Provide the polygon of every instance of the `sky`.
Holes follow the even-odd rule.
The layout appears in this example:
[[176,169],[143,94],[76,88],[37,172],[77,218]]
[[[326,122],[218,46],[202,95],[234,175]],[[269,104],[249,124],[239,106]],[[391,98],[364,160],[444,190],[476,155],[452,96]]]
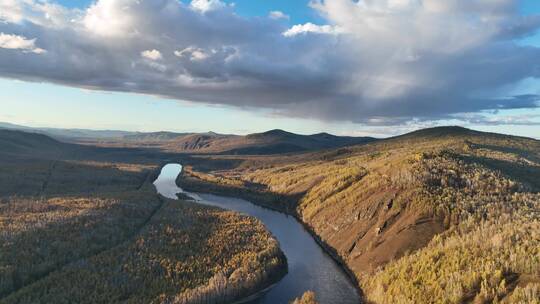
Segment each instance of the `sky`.
[[359,0],[241,0],[231,1],[209,0],[63,0],[53,1],[25,0],[0,0],[0,121],[39,127],[114,129],[142,131],[214,132],[244,134],[278,128],[304,134],[327,132],[342,135],[368,135],[382,137],[438,125],[459,125],[481,130],[540,138],[540,33],[540,0]]

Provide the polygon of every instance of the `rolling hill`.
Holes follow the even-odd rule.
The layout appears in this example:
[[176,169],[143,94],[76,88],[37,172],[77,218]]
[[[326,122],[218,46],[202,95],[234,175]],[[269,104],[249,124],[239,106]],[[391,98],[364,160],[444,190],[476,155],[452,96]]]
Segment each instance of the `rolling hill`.
[[117,138],[125,136],[137,134],[135,132],[131,132],[114,130],[98,130],[76,129],[50,128],[37,128],[2,122],[0,122],[0,129],[17,130],[26,132],[31,133],[37,133],[46,135],[60,140],[67,141],[74,141],[84,139],[96,139]]
[[[442,127],[421,130],[391,138],[353,145],[356,138],[345,138],[324,134],[305,136],[278,130],[244,136],[222,135],[213,133],[173,135],[159,132],[132,141],[156,139],[188,155],[177,154],[186,166],[184,175],[177,181],[186,190],[217,193],[244,197],[262,205],[296,216],[336,259],[342,263],[358,281],[367,302],[372,303],[537,303],[540,298],[540,141],[528,138],[481,132],[458,127]],[[195,222],[200,232],[206,220],[224,217],[238,224],[246,218],[229,218],[221,213],[188,205],[177,210],[176,204],[164,204],[155,198],[148,177],[161,159],[157,153],[144,163],[128,157],[127,151],[139,151],[84,147],[63,143],[40,134],[0,130],[0,203],[0,212],[9,213],[13,220],[0,221],[0,229],[30,231],[23,235],[4,233],[6,237],[16,237],[3,245],[6,253],[15,248],[42,247],[52,255],[45,261],[11,254],[0,261],[9,274],[0,279],[0,294],[9,295],[9,302],[22,303],[54,285],[63,276],[78,277],[81,271],[89,271],[88,279],[120,278],[126,273],[100,268],[101,262],[129,259],[113,247],[135,235],[153,241],[141,228],[148,223],[161,227],[161,221],[173,224],[167,216],[170,212],[203,214],[205,218]],[[50,277],[46,274],[58,265],[81,260],[88,268],[73,267]],[[108,242],[88,243],[78,235],[106,235]],[[86,279],[71,296],[78,298],[87,296]],[[157,254],[175,247],[174,243],[158,243],[167,247],[144,248]],[[32,259],[36,265],[13,272],[14,266]],[[227,221],[213,233],[231,234]],[[84,220],[71,212],[77,208],[88,211]],[[104,252],[97,254],[84,250],[88,244]],[[143,295],[152,298],[160,289],[153,289]],[[74,151],[80,155],[77,160],[66,160]],[[104,211],[109,214],[107,226],[102,226]],[[64,239],[59,231],[70,231],[70,239]],[[110,283],[105,286],[111,295],[117,294]],[[242,227],[250,232],[249,225],[262,229],[258,224],[251,223]],[[114,213],[102,208],[112,202]],[[108,162],[96,161],[105,152]],[[117,236],[116,229],[123,229],[127,234]],[[124,221],[126,211],[134,223]],[[172,288],[174,281],[161,282]],[[188,157],[195,150],[198,157]],[[276,155],[285,151],[300,152]],[[139,210],[132,215],[130,207]],[[107,154],[109,150],[122,153]]]
[[37,155],[42,158],[46,156],[55,155],[59,152],[69,147],[69,145],[60,142],[54,139],[42,134],[3,129],[0,129],[0,154],[7,154],[19,157],[23,155],[29,156],[32,155]]
[[266,132],[250,134],[245,136],[213,133],[215,132],[197,133],[151,132],[136,132],[101,130],[40,128],[33,128],[5,123],[0,123],[0,129],[16,130],[47,135],[62,141],[109,147],[139,147],[160,149],[168,152],[185,153],[244,155],[265,155],[313,151],[361,144],[375,141],[375,138],[367,137],[359,137],[337,136],[326,133],[322,133],[310,135],[301,135],[280,130],[271,130]]
[[360,144],[370,142],[376,139],[368,137],[344,137],[336,136],[324,133],[312,135],[301,135],[288,132],[281,130],[272,130],[262,133],[255,133],[244,136],[232,135],[223,135],[214,133],[194,134],[174,139],[162,146],[167,150],[176,152],[191,153],[224,154],[233,155],[266,155],[319,150]]
[[[254,159],[237,157],[228,170],[222,170],[225,159],[207,158],[204,167],[195,162],[178,182],[186,189],[210,191],[246,197],[259,203],[297,216],[357,278],[368,302],[379,303],[430,303],[434,301],[450,303],[489,303],[496,301],[507,303],[536,303],[540,296],[540,140],[480,132],[458,127],[441,127],[422,130],[372,143],[335,150],[296,155],[267,157]],[[200,172],[197,168],[209,168],[212,161],[220,165],[220,171]]]

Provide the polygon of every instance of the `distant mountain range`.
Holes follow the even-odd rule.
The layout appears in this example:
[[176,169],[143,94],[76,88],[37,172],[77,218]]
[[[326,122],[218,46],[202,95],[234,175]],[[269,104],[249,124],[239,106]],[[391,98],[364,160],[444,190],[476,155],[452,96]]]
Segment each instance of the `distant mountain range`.
[[182,136],[172,139],[164,145],[164,149],[176,152],[234,154],[240,154],[244,155],[249,154],[255,155],[270,154],[276,154],[326,149],[367,143],[375,140],[374,138],[366,137],[348,137],[336,136],[324,133],[311,135],[301,135],[288,132],[281,130],[272,130],[267,132],[250,134],[245,136],[231,135],[225,135],[213,133],[193,134]]
[[38,128],[30,127],[8,123],[0,122],[0,129],[7,129],[24,131],[34,133],[38,133],[48,135],[57,139],[70,141],[80,139],[97,139],[116,138],[134,134],[137,134],[134,132],[123,131],[113,130],[98,130],[76,129],[50,128]]
[[303,135],[292,133],[277,129],[261,133],[256,133],[243,136],[238,135],[220,134],[212,132],[200,133],[148,132],[150,133],[109,130],[61,129],[51,128],[34,128],[6,123],[0,123],[0,128],[44,134],[60,140],[72,142],[98,142],[103,145],[145,147],[152,147],[180,153],[202,153],[255,155],[270,154],[276,154],[327,149],[362,144],[377,140],[371,137],[359,137],[337,136],[326,133],[321,133],[310,135]]

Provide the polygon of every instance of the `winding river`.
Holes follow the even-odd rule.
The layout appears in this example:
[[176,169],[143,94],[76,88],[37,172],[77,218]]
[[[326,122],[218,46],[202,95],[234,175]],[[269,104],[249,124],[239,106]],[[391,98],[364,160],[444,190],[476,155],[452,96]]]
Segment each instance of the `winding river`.
[[354,285],[343,270],[316,242],[313,238],[294,217],[258,206],[246,200],[207,194],[185,192],[176,185],[176,179],[183,167],[179,164],[168,164],[162,168],[161,174],[154,183],[158,192],[168,198],[177,199],[176,194],[182,192],[194,198],[199,203],[236,211],[255,217],[262,221],[279,242],[281,248],[288,260],[288,274],[268,291],[249,303],[260,304],[277,304],[286,303],[308,290],[314,291],[320,304],[356,304],[360,303],[360,297]]

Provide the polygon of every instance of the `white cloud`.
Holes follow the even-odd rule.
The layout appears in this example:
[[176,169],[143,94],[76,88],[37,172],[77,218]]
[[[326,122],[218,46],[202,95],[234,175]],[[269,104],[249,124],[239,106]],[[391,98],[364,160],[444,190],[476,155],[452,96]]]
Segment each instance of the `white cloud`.
[[21,21],[23,18],[23,11],[18,0],[4,0],[0,1],[0,21],[8,22],[12,22],[16,23]]
[[141,56],[144,58],[155,61],[163,59],[161,52],[155,49],[151,49],[153,50],[146,50],[142,52],[141,51]]
[[140,3],[136,1],[122,0],[117,0],[113,1],[97,1],[89,7],[86,11],[82,21],[87,30],[91,33],[98,35],[109,37],[115,36],[119,37],[136,34],[137,17],[133,13],[139,9]]
[[324,34],[339,34],[345,32],[342,28],[334,26],[328,25],[317,25],[309,22],[304,24],[295,25],[289,29],[282,33],[284,36],[289,37],[295,36],[301,34],[309,33]]
[[24,52],[29,52],[37,54],[41,54],[46,52],[44,49],[36,47],[35,44],[36,39],[28,39],[25,37],[16,35],[6,34],[0,31],[0,48],[16,50],[20,50]]
[[[509,0],[490,1],[486,0],[454,0],[448,1],[426,0],[354,1],[347,0],[312,1],[312,6],[334,26],[342,30],[344,43],[343,54],[354,69],[349,76],[350,81],[342,86],[342,91],[360,98],[359,107],[388,114],[395,105],[401,105],[401,115],[413,114],[403,108],[414,109],[415,115],[432,111],[443,113],[451,108],[455,111],[469,111],[472,105],[478,106],[495,97],[484,94],[505,82],[508,86],[521,78],[510,76],[507,70],[517,70],[507,63],[513,60],[530,60],[538,55],[538,50],[527,51],[517,46],[512,40],[534,32],[540,25],[540,16],[523,17],[518,14],[519,1]],[[520,70],[524,72],[538,76],[536,72]],[[522,54],[513,57],[512,52]],[[295,32],[302,32],[302,27]]]
[[175,51],[174,54],[178,57],[184,57],[188,58],[192,61],[202,61],[209,58],[211,56],[205,50],[192,46],[189,47],[184,49],[179,51],[179,50]]
[[0,0],[0,22],[20,23],[24,20],[37,24],[52,27],[64,27],[68,25],[71,19],[78,15],[78,11],[75,10],[71,11],[60,5],[46,1],[20,0]]
[[225,7],[226,5],[222,1],[218,0],[192,0],[191,3],[191,7],[196,10],[203,13],[210,11],[217,10]]
[[271,11],[269,14],[269,18],[272,19],[277,20],[282,19],[286,19],[286,20],[290,19],[290,16],[289,16],[284,13],[280,11]]

